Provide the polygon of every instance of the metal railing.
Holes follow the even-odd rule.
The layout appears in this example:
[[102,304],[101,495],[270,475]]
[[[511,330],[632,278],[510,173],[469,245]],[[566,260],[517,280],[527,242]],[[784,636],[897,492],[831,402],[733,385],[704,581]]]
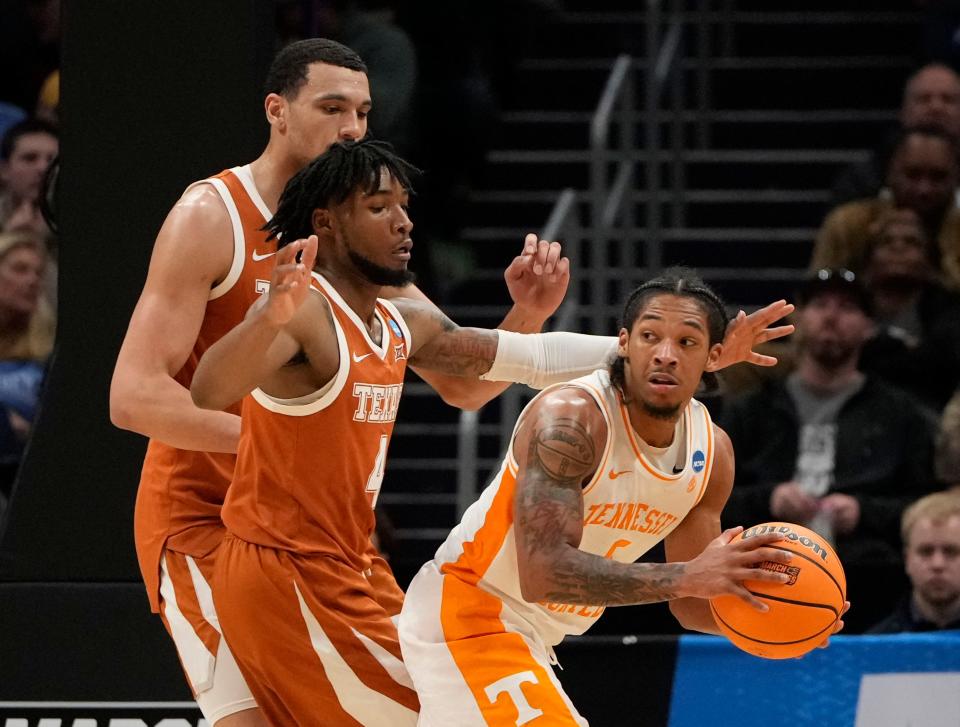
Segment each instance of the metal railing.
[[[554,330],[569,330],[575,328],[581,305],[580,281],[577,277],[578,262],[582,256],[583,225],[580,218],[577,193],[568,187],[560,193],[540,234],[541,239],[563,241],[564,252],[575,264],[567,296],[554,316],[550,328]],[[458,457],[456,503],[458,519],[476,498],[479,491],[479,414],[474,411],[462,411],[459,416],[458,427]],[[500,412],[500,451],[506,450],[514,423],[531,395],[530,389],[520,385],[512,385],[499,396]]]

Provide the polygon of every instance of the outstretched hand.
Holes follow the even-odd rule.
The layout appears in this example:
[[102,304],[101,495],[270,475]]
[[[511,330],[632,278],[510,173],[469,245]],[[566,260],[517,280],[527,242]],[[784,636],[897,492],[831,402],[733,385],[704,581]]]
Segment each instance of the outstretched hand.
[[264,314],[273,325],[281,326],[289,322],[308,295],[312,270],[316,259],[318,239],[314,234],[307,238],[298,240],[281,248],[276,255],[276,264],[272,273]]
[[545,321],[557,310],[565,295],[568,287],[570,276],[569,270],[570,260],[562,255],[561,243],[539,240],[535,234],[529,233],[525,238],[523,251],[511,263],[505,271],[504,276],[511,298],[516,306],[523,309],[536,319]]
[[757,353],[752,349],[757,345],[789,335],[796,329],[792,324],[771,327],[771,325],[793,312],[795,307],[784,300],[778,300],[748,315],[742,309],[727,326],[720,358],[715,364],[709,367],[709,371],[716,371],[741,362],[747,362],[755,365],[768,367],[776,365],[778,361],[776,357]]

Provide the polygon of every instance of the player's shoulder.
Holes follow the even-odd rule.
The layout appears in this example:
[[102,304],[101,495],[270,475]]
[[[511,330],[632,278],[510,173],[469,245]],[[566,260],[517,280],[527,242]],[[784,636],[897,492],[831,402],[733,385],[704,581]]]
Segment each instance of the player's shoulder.
[[225,203],[220,193],[210,180],[200,180],[187,187],[173,206],[170,212],[184,217],[197,224],[209,224],[221,222],[229,222],[229,214]]
[[528,409],[528,416],[567,420],[577,422],[585,426],[604,424],[606,420],[603,411],[596,398],[585,386],[579,383],[568,382],[548,389],[539,394],[531,403]]
[[209,184],[200,183],[190,186],[171,208],[157,236],[153,253],[154,261],[179,267],[187,266],[205,278],[220,279],[226,274],[232,264],[235,246],[233,226],[223,200],[217,190]]

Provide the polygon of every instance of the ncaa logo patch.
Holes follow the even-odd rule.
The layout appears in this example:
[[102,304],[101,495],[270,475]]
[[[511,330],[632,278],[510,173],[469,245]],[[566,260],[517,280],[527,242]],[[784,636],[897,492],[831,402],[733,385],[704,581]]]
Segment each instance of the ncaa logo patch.
[[403,340],[403,334],[397,322],[393,319],[389,319],[388,324],[393,333],[399,338]]
[[692,467],[694,471],[698,473],[702,471],[705,467],[705,454],[700,450],[698,450],[693,453],[692,458]]

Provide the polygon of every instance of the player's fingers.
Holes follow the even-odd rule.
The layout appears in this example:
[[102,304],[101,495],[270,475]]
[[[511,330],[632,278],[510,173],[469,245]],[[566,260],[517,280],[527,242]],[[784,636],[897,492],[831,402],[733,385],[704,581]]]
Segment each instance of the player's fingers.
[[514,258],[504,272],[504,277],[506,281],[518,280],[523,276],[524,272],[528,266],[528,262],[531,258],[525,255],[521,255]]
[[738,586],[734,588],[733,593],[735,595],[755,609],[761,612],[766,612],[770,609],[768,605],[756,597],[748,590],[742,586]]
[[554,274],[549,282],[559,282],[568,279],[570,274],[570,262],[568,257],[562,257],[558,262]]
[[301,248],[300,245],[301,241],[299,240],[284,246],[278,250],[275,260],[275,269],[291,262],[294,258]]
[[755,352],[751,352],[748,357],[749,364],[750,363],[758,366],[769,367],[775,366],[778,362],[777,357],[757,353]]
[[316,260],[318,249],[318,239],[316,235],[312,235],[307,238],[301,257],[301,262],[308,272],[313,270]]
[[793,310],[792,304],[787,303],[786,300],[781,299],[759,309],[749,316],[753,320],[767,320],[771,322],[779,319]]
[[786,564],[792,560],[792,553],[781,548],[765,547],[750,552],[750,557],[756,562],[773,562]]
[[528,233],[525,237],[522,255],[536,255],[538,238],[536,234],[532,233]]
[[289,262],[283,265],[280,265],[274,268],[274,277],[277,282],[283,282],[287,279],[296,274],[301,266],[301,264]]
[[549,251],[549,243],[544,240],[540,240],[537,246],[536,256],[535,256],[532,269],[535,275],[539,275],[543,274]]
[[764,533],[759,535],[755,535],[740,541],[736,545],[741,549],[745,551],[751,551],[766,547],[783,539],[783,535],[779,533]]
[[729,544],[733,538],[743,531],[743,526],[737,526],[724,530],[716,540],[724,544]]
[[757,581],[761,582],[770,583],[783,584],[789,582],[790,576],[787,574],[760,568],[747,568],[742,575],[743,580]]
[[561,246],[559,242],[550,242],[548,248],[547,256],[544,267],[546,274],[552,274],[555,269],[562,252]]
[[795,326],[791,324],[786,325],[766,328],[759,332],[756,337],[756,342],[765,342],[777,339],[792,334],[795,330]]

